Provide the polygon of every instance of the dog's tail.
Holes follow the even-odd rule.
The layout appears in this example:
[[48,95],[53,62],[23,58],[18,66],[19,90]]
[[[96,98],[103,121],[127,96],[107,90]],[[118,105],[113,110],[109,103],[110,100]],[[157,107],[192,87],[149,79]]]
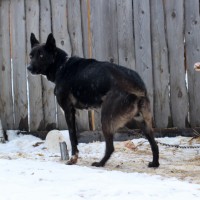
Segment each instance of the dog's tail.
[[115,67],[114,66],[110,68],[110,71],[115,81],[114,81],[120,89],[127,92],[128,93],[133,94],[139,97],[143,97],[147,96],[147,91],[144,83],[138,73],[134,71],[129,69],[125,71],[122,67],[121,69],[117,67]]

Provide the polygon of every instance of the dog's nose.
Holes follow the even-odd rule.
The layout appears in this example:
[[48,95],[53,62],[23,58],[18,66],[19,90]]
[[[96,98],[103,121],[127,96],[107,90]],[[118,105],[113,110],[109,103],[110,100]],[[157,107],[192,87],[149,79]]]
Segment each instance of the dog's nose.
[[28,65],[27,68],[30,72],[31,70],[31,65]]

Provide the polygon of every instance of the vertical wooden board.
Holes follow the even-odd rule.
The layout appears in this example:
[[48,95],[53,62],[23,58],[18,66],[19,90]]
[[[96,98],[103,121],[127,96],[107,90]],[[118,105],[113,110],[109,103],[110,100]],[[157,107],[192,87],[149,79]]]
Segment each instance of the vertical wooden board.
[[90,28],[91,26],[92,46],[92,56],[98,60],[114,62],[114,63],[118,63],[118,45],[117,40],[118,42],[117,33],[117,17],[116,19],[117,13],[117,5],[115,0],[107,0],[109,1],[101,0],[92,0],[91,2],[90,0],[91,16],[91,23]]
[[153,80],[152,63],[151,46],[150,15],[150,9],[149,0],[134,0],[133,2],[134,14],[134,25],[135,45],[136,65],[136,70],[140,75],[144,81],[146,85],[149,97],[151,104],[151,109],[153,112]]
[[11,74],[11,65],[10,48],[10,44],[9,23],[9,7],[10,1],[4,0],[0,1],[0,117],[2,124],[3,129],[8,130],[8,129],[12,129],[14,128],[13,107],[12,95]]
[[[106,49],[107,49],[106,60],[114,63],[118,64],[118,37],[117,33],[118,29],[117,24],[117,0],[110,0],[108,1],[103,1],[103,12],[102,14],[103,26],[102,28],[106,30],[105,37],[106,35],[107,41],[104,43],[108,45]],[[101,39],[104,39],[104,35],[102,35],[103,38]]]
[[151,3],[151,27],[152,49],[152,57],[153,67],[154,89],[154,118],[155,124],[157,128],[164,128],[168,127],[170,116],[169,87],[169,78],[168,57],[168,53],[166,41],[165,26],[164,12],[164,8],[163,1],[157,0],[152,0]]
[[118,50],[119,60],[119,64],[135,70],[135,56],[134,41],[133,22],[133,13],[132,0],[117,0],[117,15],[118,39]]
[[169,55],[170,77],[170,90],[171,108],[173,123],[174,126],[180,128],[185,128],[185,121],[187,117],[188,111],[188,97],[186,87],[185,75],[184,54],[184,1],[182,0],[178,1],[174,0],[172,1],[165,1],[166,24]]
[[[54,87],[55,87],[54,83],[51,82],[46,79],[47,78],[42,76],[43,96],[43,100],[44,120],[44,124],[45,130],[49,130],[48,131],[56,128],[57,127],[56,118],[56,105],[54,93]],[[52,31],[51,28],[51,13],[50,0],[44,0],[40,1],[40,41],[43,43],[45,43],[48,36]]]
[[[83,45],[82,36],[81,21],[81,17],[80,0],[72,0],[74,1],[68,0],[67,4],[68,18],[68,26],[71,43],[72,49],[72,55],[76,55],[82,57],[83,57]],[[80,131],[89,130],[88,113],[88,111],[84,110],[78,110],[80,111],[76,111],[76,121],[77,129]]]
[[67,11],[68,15],[67,20],[69,32],[69,34],[71,42],[71,47],[72,55],[76,55],[82,57],[83,57],[83,52],[82,35],[81,18],[80,0],[72,0],[74,1],[67,0]]
[[193,128],[194,127],[200,126],[200,103],[199,105],[200,95],[199,89],[200,83],[200,74],[194,70],[194,63],[200,61],[200,23],[199,8],[200,4],[199,0],[186,0],[185,3],[185,25],[186,25],[185,29],[185,33],[186,55],[186,61],[188,76],[188,81],[189,103],[189,108],[190,122]]
[[[28,76],[29,96],[29,108],[30,114],[29,112],[30,122],[30,131],[44,130],[44,123],[42,97],[42,93],[41,76],[36,76],[30,75],[32,74],[28,72]],[[37,38],[39,38],[39,1],[37,0],[27,0],[25,5],[26,7],[26,36],[27,40],[26,42],[27,56],[26,61],[27,59],[27,65],[30,61],[29,56],[30,50],[31,52],[30,36],[32,32],[36,35]]]
[[10,6],[10,16],[11,22],[10,20],[11,42],[12,40],[11,47],[11,52],[13,67],[13,78],[14,100],[14,108],[15,120],[15,124],[14,128],[17,129],[24,130],[28,130],[28,112],[27,89],[26,67],[25,63],[26,63],[26,45],[25,22],[25,11],[24,0],[19,0],[17,1],[11,1]]
[[[68,55],[71,56],[71,47],[69,35],[68,31],[67,18],[67,0],[61,0],[59,1],[51,0],[52,19],[52,21],[53,33],[56,39],[56,46],[60,48],[67,52]],[[67,129],[67,126],[63,112],[61,111],[59,105],[58,107],[58,128],[61,129]]]
[[[90,0],[82,0],[80,1],[81,11],[81,17],[82,29],[83,45],[83,54],[85,58],[89,58],[93,55],[89,55],[90,47],[89,48],[90,43],[88,39],[88,38],[90,35],[88,32],[88,28],[90,33],[90,9],[89,11],[90,7]],[[88,6],[89,4],[89,8],[88,10]],[[88,16],[89,13],[89,18]]]
[[[91,58],[93,57],[92,52],[92,48],[91,23],[91,7],[90,0],[82,0],[80,1],[81,7],[81,17],[82,29],[83,47],[83,53],[85,58]],[[98,118],[98,123],[97,121],[95,125],[95,111],[94,110],[90,110],[92,111],[89,111],[88,116],[89,128],[94,129],[99,129],[100,123],[99,118],[100,120],[100,112],[98,109],[96,112],[98,112],[99,117]]]
[[[90,16],[91,20],[90,23],[92,42],[92,57],[99,60],[113,62],[118,64],[118,43],[117,30],[118,32],[117,25],[117,5],[115,0],[110,0],[106,1],[102,0],[93,0],[91,1],[90,2]],[[97,130],[101,129],[100,110],[98,109],[96,110],[95,111],[95,125]]]

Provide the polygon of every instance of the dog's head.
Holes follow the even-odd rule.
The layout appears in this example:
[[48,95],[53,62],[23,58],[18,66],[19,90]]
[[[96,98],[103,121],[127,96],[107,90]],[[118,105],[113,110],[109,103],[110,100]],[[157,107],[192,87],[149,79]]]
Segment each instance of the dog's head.
[[56,53],[56,43],[52,33],[49,34],[47,39],[46,43],[42,44],[41,45],[32,32],[30,38],[31,47],[31,51],[29,55],[30,57],[30,63],[28,67],[26,68],[33,74],[39,74],[46,75],[47,72],[49,67],[54,63],[54,61]]

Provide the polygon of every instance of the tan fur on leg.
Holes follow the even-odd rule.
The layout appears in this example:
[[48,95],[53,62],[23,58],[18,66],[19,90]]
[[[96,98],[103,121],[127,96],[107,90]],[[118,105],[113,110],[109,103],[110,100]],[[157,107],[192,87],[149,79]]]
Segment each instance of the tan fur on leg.
[[77,153],[71,157],[67,162],[66,164],[68,165],[72,165],[77,163],[78,159],[78,153]]

